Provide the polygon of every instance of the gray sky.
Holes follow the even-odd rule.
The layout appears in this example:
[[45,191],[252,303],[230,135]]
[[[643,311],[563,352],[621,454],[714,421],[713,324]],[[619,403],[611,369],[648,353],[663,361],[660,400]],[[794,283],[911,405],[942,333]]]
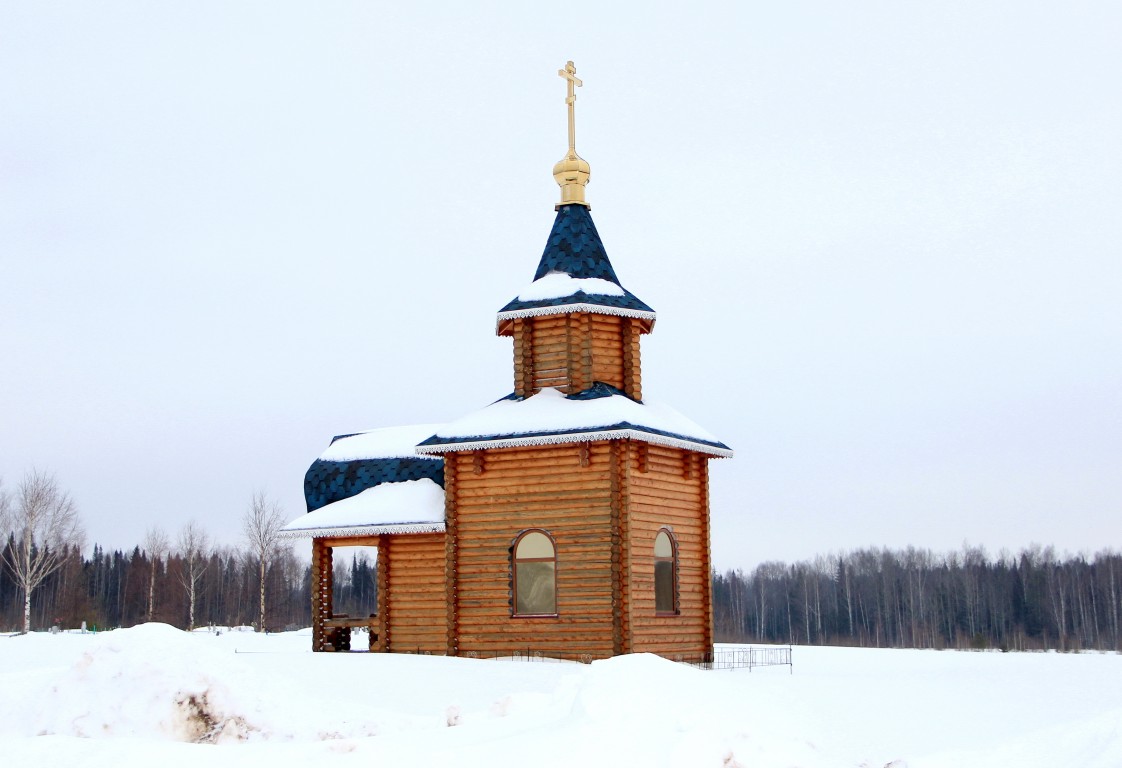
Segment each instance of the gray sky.
[[512,390],[510,341],[493,336],[495,312],[532,279],[559,197],[550,169],[566,150],[564,84],[555,71],[571,58],[586,85],[577,92],[578,150],[592,164],[591,209],[622,283],[660,313],[654,334],[644,339],[644,395],[673,405],[738,450],[736,459],[711,464],[714,564],[723,569],[870,545],[957,548],[965,541],[996,550],[1038,542],[1075,552],[1122,546],[1122,104],[1122,13],[1116,3],[633,3],[606,10],[604,3],[18,3],[0,0],[0,474],[9,488],[32,466],[54,471],[79,504],[92,542],[130,548],[154,522],[173,532],[194,517],[219,541],[234,543],[253,490],[267,489],[293,517],[303,512],[302,475],[333,435],[378,426],[454,419]]

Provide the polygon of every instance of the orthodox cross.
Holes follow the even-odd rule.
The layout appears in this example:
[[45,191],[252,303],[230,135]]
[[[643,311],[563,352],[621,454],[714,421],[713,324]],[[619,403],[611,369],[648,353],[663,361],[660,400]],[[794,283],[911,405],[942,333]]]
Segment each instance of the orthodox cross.
[[575,103],[576,97],[574,88],[583,86],[582,81],[575,76],[575,66],[572,61],[568,61],[564,69],[559,70],[558,74],[567,81],[567,94],[566,103],[568,106],[568,126],[569,146],[570,154],[575,154]]

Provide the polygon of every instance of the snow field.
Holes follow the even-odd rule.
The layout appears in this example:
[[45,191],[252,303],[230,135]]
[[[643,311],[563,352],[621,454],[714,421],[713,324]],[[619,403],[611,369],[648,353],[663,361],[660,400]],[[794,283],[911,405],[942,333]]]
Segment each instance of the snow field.
[[164,765],[294,765],[483,766],[638,766],[943,768],[977,766],[1116,768],[1122,765],[1122,656],[1115,654],[1017,654],[795,647],[793,675],[785,668],[704,672],[648,655],[627,656],[586,665],[369,654],[311,654],[309,631],[268,635],[242,631],[184,633],[165,625],[152,624],[93,635],[67,634],[0,637],[0,765],[117,765],[143,762]]

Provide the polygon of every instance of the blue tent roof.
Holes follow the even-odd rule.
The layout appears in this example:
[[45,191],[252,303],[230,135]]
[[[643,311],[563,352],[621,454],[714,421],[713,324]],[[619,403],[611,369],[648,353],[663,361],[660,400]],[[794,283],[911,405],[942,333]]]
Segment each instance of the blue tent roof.
[[534,277],[535,281],[553,273],[565,273],[576,279],[593,278],[609,281],[620,287],[624,295],[587,294],[582,290],[568,296],[530,301],[522,301],[516,297],[499,311],[500,319],[550,314],[553,308],[572,308],[567,311],[603,311],[608,314],[647,318],[653,321],[655,314],[653,309],[621,286],[586,205],[572,204],[559,206],[545,249]]
[[366,489],[382,484],[429,478],[443,487],[443,461],[434,461],[429,457],[417,457],[404,458],[381,458],[338,461],[319,459],[315,460],[305,475],[304,490],[308,513],[330,504],[354,496]]

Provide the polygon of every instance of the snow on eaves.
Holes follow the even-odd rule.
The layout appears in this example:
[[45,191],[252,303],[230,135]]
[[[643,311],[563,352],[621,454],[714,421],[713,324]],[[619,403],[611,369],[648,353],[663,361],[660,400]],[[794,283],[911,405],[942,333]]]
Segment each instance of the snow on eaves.
[[415,458],[419,456],[414,449],[416,445],[439,430],[442,426],[438,424],[422,424],[405,426],[381,428],[348,435],[337,436],[319,458],[325,461],[348,461],[362,459],[401,458]]
[[381,484],[306,514],[287,524],[282,530],[283,538],[306,538],[335,535],[361,535],[440,532],[445,530],[445,498],[443,489],[431,479],[424,479]]
[[546,388],[526,399],[506,398],[443,426],[430,438],[417,446],[417,453],[434,453],[527,445],[557,444],[627,438],[691,450],[715,456],[731,457],[733,452],[713,435],[671,407],[662,404],[637,402],[617,391],[603,396],[570,397],[553,388]]
[[567,273],[555,271],[542,276],[518,294],[518,300],[526,302],[565,298],[581,292],[587,295],[625,296],[625,291],[621,286],[609,280],[598,278],[576,278]]

